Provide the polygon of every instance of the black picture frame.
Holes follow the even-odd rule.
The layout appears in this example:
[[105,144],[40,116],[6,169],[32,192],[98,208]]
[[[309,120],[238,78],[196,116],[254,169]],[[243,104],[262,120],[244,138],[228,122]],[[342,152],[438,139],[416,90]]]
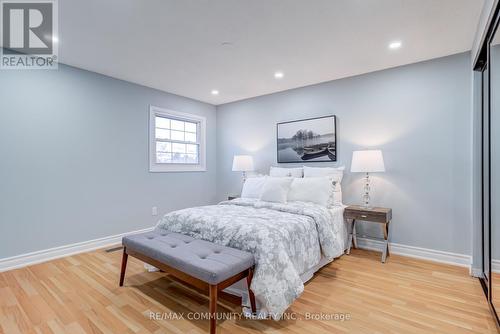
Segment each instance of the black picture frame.
[[[276,155],[278,163],[298,163],[321,162],[337,162],[337,142],[336,115],[325,116],[295,120],[277,123],[276,128]],[[324,133],[319,133],[312,128],[314,123],[324,118],[325,122],[331,121],[333,136],[330,132]],[[296,135],[302,136],[305,134],[309,137],[305,139],[300,139],[300,144],[297,138],[293,137],[280,137],[280,131],[287,127],[289,133],[291,125],[295,125],[297,130]],[[295,150],[293,154],[289,149]]]

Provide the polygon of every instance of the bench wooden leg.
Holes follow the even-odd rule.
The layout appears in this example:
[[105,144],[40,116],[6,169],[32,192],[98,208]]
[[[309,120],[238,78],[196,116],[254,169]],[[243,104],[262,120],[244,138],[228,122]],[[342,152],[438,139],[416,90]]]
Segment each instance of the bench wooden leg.
[[253,268],[250,268],[248,273],[247,280],[248,292],[251,305],[251,309],[253,314],[256,314],[256,305],[255,298],[254,294],[251,289],[251,284],[253,277]]
[[124,248],[123,251],[122,261],[121,268],[120,280],[119,285],[120,287],[124,285],[123,284],[125,276],[126,269],[128,257],[128,255],[126,252],[126,248]]
[[217,298],[218,290],[217,285],[209,285],[209,302],[210,324],[210,334],[215,334],[216,332],[216,322],[217,302]]

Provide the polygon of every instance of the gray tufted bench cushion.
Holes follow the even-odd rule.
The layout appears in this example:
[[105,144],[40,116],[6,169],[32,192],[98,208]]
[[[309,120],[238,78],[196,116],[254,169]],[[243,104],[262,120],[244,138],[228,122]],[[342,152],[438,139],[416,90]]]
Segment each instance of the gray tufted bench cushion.
[[196,278],[213,285],[221,282],[240,273],[254,265],[254,258],[252,254],[247,252],[219,245],[206,241],[197,239],[181,234],[169,232],[162,230],[155,230],[150,232],[123,237],[123,244],[127,250],[133,251],[147,256]]
[[210,334],[216,334],[216,315],[218,295],[222,290],[241,280],[246,278],[252,313],[256,312],[256,299],[250,287],[253,275],[254,258],[252,254],[239,250],[214,244],[210,242],[196,239],[188,236],[158,229],[151,232],[127,236],[121,240],[124,246],[119,285],[123,286],[127,264],[128,254],[145,262],[153,265],[173,276],[189,284],[202,289],[207,288],[209,292]]

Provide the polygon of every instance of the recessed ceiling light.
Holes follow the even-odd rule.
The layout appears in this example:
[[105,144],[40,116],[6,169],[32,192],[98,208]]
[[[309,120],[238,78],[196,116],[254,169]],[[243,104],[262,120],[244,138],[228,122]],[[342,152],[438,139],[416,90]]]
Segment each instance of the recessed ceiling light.
[[219,91],[217,90],[212,90],[211,93],[213,95],[219,95]]
[[284,73],[282,72],[276,72],[275,71],[274,76],[276,79],[280,79],[284,77]]
[[402,42],[400,41],[394,41],[389,44],[389,48],[395,50],[393,49],[398,49],[402,46]]

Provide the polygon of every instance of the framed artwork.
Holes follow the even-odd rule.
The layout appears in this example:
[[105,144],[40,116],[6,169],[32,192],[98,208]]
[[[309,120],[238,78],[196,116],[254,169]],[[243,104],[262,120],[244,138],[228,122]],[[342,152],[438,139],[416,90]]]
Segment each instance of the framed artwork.
[[336,117],[333,115],[321,117],[277,123],[277,162],[280,163],[321,162],[328,162],[337,161],[336,146]]

